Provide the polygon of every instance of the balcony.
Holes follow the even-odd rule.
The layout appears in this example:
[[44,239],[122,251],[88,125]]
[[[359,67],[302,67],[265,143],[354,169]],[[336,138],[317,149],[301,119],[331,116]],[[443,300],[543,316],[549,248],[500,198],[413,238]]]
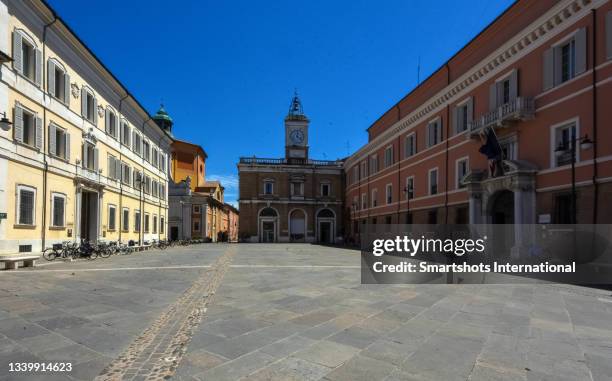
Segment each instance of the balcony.
[[504,104],[493,110],[488,112],[468,123],[468,127],[470,131],[470,137],[476,137],[485,127],[506,127],[515,122],[533,119],[535,113],[534,100],[530,97],[518,97]]

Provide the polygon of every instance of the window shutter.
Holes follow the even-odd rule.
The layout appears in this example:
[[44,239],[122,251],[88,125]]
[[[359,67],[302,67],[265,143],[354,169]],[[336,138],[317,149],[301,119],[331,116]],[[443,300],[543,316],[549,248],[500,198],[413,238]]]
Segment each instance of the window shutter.
[[58,154],[56,151],[56,128],[53,124],[49,124],[49,151],[51,155],[57,156]]
[[115,169],[114,162],[115,161],[114,157],[110,156],[108,156],[108,161],[107,165],[108,169],[108,178],[113,179],[114,179],[115,175],[114,170]]
[[84,143],[82,146],[82,166],[83,168],[87,168],[88,159],[88,155],[87,144]]
[[137,148],[136,150],[136,132],[134,131],[132,131],[132,151],[135,152],[136,152]]
[[586,28],[582,28],[578,30],[575,36],[575,61],[574,74],[577,75],[586,71],[587,63],[587,46]]
[[97,124],[98,119],[97,106],[97,100],[94,96],[93,103],[93,123],[96,124]]
[[496,109],[497,107],[497,83],[494,83],[490,85],[489,94],[489,110],[492,111]]
[[35,49],[35,82],[37,86],[40,86],[41,84],[42,59],[42,55],[40,50],[39,49]]
[[19,73],[23,74],[23,69],[22,64],[23,66],[22,47],[22,37],[20,33],[14,30],[13,35],[13,68]]
[[605,25],[605,29],[606,49],[606,56],[608,59],[612,59],[612,11],[610,11],[606,14]]
[[[473,120],[473,107],[474,109],[473,101],[473,97],[470,97],[467,103],[467,117],[468,123],[472,122]],[[469,128],[469,125],[464,127],[467,128],[465,129]]]
[[48,71],[47,78],[48,92],[53,96],[55,96],[56,92],[55,73],[55,64],[52,60],[48,60]]
[[18,105],[16,105],[14,109],[14,139],[19,142],[23,142],[23,109]]
[[119,160],[115,160],[115,171],[116,177],[118,180],[121,175],[121,162]]
[[94,170],[96,170],[97,171],[99,167],[99,152],[98,148],[94,148]]
[[82,87],[81,90],[81,114],[83,117],[87,117],[87,93],[84,87]]
[[70,77],[68,73],[66,73],[68,72],[64,73],[64,103],[68,105],[70,100],[71,87],[70,84]]
[[557,47],[553,48],[552,68],[553,74],[553,86],[560,84],[562,82],[561,57],[561,48]]
[[115,135],[114,135],[116,139],[119,139],[119,119],[117,114],[114,119],[114,127]]
[[35,119],[35,125],[36,129],[35,134],[36,132],[35,140],[35,144],[37,149],[41,150],[43,147],[43,133],[42,120],[38,115]]
[[554,85],[554,66],[553,61],[554,53],[554,49],[550,48],[544,52],[543,57],[543,90],[551,89]]
[[509,81],[510,85],[510,100],[513,100],[517,98],[518,94],[518,70],[514,69],[510,75]]
[[71,153],[70,146],[70,134],[66,132],[64,135],[65,139],[65,159],[68,161],[70,161],[70,151]]
[[456,133],[459,132],[459,126],[460,122],[459,117],[459,112],[460,108],[459,106],[455,106],[452,111],[451,116],[451,126],[452,130]]
[[443,136],[442,123],[442,119],[441,119],[437,122],[438,136],[438,142],[444,141],[443,140]]
[[105,109],[105,130],[107,134],[110,133],[110,125],[109,110],[107,109]]

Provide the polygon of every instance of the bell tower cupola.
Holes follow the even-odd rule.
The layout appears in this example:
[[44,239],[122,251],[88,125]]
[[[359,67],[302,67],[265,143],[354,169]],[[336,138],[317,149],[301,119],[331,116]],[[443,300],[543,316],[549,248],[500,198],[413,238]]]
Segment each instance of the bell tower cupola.
[[308,160],[308,132],[309,120],[304,113],[302,105],[297,93],[295,92],[290,105],[289,111],[285,119],[286,154],[286,159],[297,161]]

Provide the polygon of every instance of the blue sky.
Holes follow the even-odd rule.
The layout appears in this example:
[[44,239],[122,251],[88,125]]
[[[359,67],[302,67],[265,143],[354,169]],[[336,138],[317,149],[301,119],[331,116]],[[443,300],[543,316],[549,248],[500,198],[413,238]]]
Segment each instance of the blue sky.
[[201,145],[208,152],[207,179],[221,179],[226,185],[226,201],[233,202],[237,196],[236,164],[240,156],[282,157],[284,153],[283,119],[288,109],[294,89],[298,90],[306,113],[311,120],[309,141],[311,158],[335,159],[353,152],[367,142],[366,128],[390,107],[416,86],[419,57],[421,80],[434,71],[513,2],[509,0],[443,1],[412,1],[408,0],[378,1],[244,1],[90,0],[85,3],[80,0],[49,0],[59,14],[150,112],[154,113],[162,101],[175,122],[174,133],[177,138]]

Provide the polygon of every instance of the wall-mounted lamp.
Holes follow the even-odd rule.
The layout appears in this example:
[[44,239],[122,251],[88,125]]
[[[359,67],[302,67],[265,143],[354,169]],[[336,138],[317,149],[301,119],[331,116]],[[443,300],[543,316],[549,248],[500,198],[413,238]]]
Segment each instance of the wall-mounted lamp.
[[4,131],[9,131],[11,127],[12,123],[10,121],[6,116],[6,112],[2,113],[3,117],[0,120],[0,129],[2,129]]

